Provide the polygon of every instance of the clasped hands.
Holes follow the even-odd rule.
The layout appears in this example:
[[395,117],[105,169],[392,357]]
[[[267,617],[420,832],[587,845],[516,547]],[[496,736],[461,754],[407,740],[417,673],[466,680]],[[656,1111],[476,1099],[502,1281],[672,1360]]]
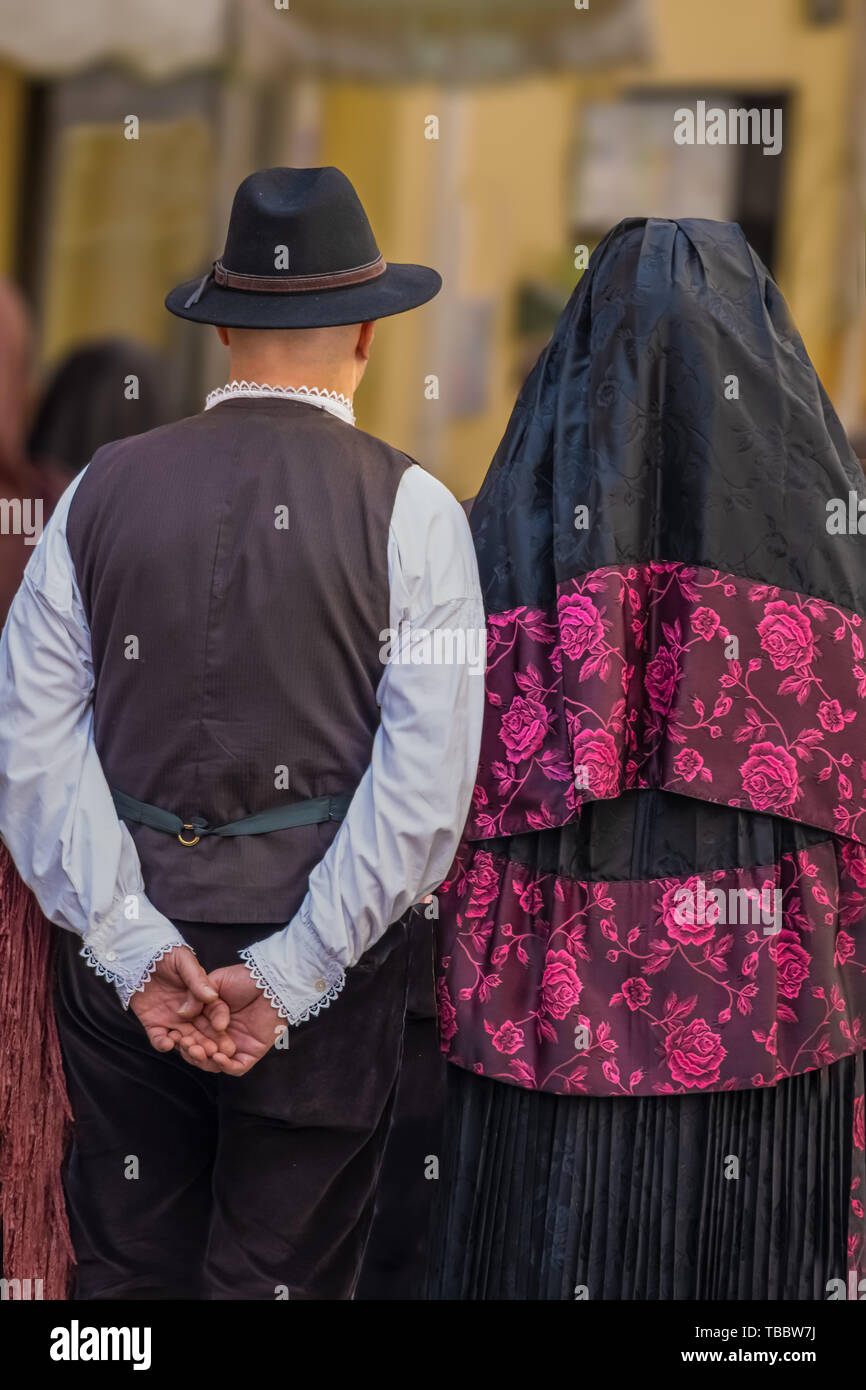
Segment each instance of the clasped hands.
[[286,1025],[244,965],[226,966],[207,974],[189,947],[175,947],[158,961],[147,984],[131,998],[130,1007],[144,1028],[152,1046],[160,1053],[178,1049],[186,1061],[202,1070],[240,1076],[249,1071],[274,1044],[278,1036],[286,1030]]

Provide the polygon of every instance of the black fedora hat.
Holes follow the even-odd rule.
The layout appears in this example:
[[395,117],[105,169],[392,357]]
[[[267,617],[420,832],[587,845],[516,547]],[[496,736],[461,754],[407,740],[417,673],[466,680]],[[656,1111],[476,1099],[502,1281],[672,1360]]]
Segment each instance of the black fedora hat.
[[243,181],[235,194],[223,256],[205,276],[179,285],[169,293],[164,303],[173,314],[193,321],[242,328],[311,328],[363,322],[403,312],[429,301],[442,286],[438,272],[421,265],[387,263],[381,255],[366,214],[350,180],[336,167],[292,169],[279,167],[257,171]]

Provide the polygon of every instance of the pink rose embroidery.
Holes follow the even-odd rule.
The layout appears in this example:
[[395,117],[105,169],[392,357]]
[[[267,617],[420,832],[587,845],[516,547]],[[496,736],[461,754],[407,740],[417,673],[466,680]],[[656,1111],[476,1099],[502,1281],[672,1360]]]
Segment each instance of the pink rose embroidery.
[[674,759],[674,771],[689,783],[704,769],[704,760],[698,753],[691,749],[685,748],[679,751]]
[[719,915],[719,906],[714,897],[708,892],[706,884],[696,875],[683,882],[675,885],[664,892],[659,905],[660,914],[668,935],[683,945],[702,945],[713,938]]
[[615,741],[606,730],[585,730],[575,735],[573,742],[573,765],[575,769],[584,769],[584,775],[577,786],[590,791],[595,797],[602,799],[616,795],[619,784],[619,758]]
[[707,607],[698,607],[692,615],[691,623],[692,631],[705,640],[710,640],[718,630],[720,625],[720,619],[718,613]]
[[485,851],[478,851],[473,866],[466,876],[470,891],[470,900],[465,910],[467,917],[485,917],[489,906],[497,897],[499,892],[499,874],[489,853]]
[[776,964],[778,977],[778,988],[780,993],[790,999],[797,998],[803,984],[808,977],[811,960],[809,953],[801,946],[798,936],[795,932],[783,928],[769,948],[769,954]]
[[[659,1094],[764,1085],[847,1055],[862,1044],[866,1009],[866,846],[866,754],[855,732],[866,711],[866,659],[860,654],[866,620],[828,604],[704,567],[658,564],[608,567],[561,585],[557,600],[543,611],[517,607],[490,628],[495,644],[474,814],[440,906],[441,963],[450,993],[440,996],[443,1046],[461,1064],[553,1092]],[[823,831],[808,848],[772,855],[708,871],[698,879],[584,881],[582,862],[515,862],[510,837],[556,830],[595,815],[582,801],[676,786],[681,793],[737,811],[792,817]],[[767,892],[778,888],[784,905],[783,932],[768,936]],[[719,637],[737,631],[742,653],[728,660]],[[722,925],[731,892],[736,892],[738,922]],[[591,1033],[592,1046],[584,1050],[575,1027]]]
[[756,810],[767,811],[783,810],[792,806],[800,793],[797,765],[795,759],[783,748],[767,741],[751,745],[749,756],[740,769],[744,789]]
[[719,1079],[721,1065],[726,1055],[726,1050],[722,1045],[720,1036],[712,1031],[704,1019],[699,1018],[686,1025],[676,1027],[666,1036],[664,1045],[667,1063],[675,1080],[686,1087],[706,1088],[716,1083]]
[[457,1034],[457,1016],[445,980],[440,978],[437,983],[437,1003],[441,1044],[447,1044]]
[[515,884],[521,906],[529,916],[537,915],[543,908],[543,898],[541,890],[537,882],[531,882],[522,887]]
[[862,1095],[855,1097],[854,1107],[853,1143],[856,1148],[862,1150],[866,1147],[866,1118],[864,1118],[864,1102],[866,1098]]
[[866,888],[866,847],[854,842],[846,842],[842,849],[842,859],[845,870],[860,888]]
[[548,730],[550,717],[544,705],[539,701],[522,696],[515,696],[501,721],[499,737],[506,748],[511,759],[516,762],[528,759],[541,748]]
[[564,1019],[571,1009],[578,1004],[582,986],[577,973],[574,960],[567,951],[556,951],[548,953],[541,985],[541,1004],[543,1011],[558,1019]]
[[602,619],[596,607],[588,598],[578,594],[560,595],[557,606],[562,649],[571,660],[578,660],[598,645],[603,635]]
[[758,625],[758,632],[763,650],[767,652],[775,669],[781,671],[793,668],[799,670],[808,667],[815,657],[814,638],[809,620],[798,607],[780,600],[767,603],[764,610],[765,616]]
[[829,732],[839,732],[845,728],[845,722],[838,699],[820,701],[817,712],[819,721],[823,728]]
[[645,676],[645,685],[651,707],[661,713],[667,713],[672,703],[679,672],[674,658],[666,647],[661,647],[647,665]]
[[634,1011],[648,1004],[651,998],[652,992],[646,980],[640,977],[633,977],[626,980],[621,987],[621,991],[630,1010]]
[[505,1021],[491,1038],[492,1045],[500,1052],[511,1056],[523,1047],[525,1039],[523,1030],[510,1021]]

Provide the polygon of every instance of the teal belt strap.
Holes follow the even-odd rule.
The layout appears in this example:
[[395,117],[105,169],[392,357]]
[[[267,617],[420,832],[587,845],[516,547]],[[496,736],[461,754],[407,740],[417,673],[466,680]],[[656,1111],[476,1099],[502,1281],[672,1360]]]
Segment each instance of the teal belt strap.
[[[129,796],[111,787],[112,796],[119,818],[141,824],[162,832],[176,835],[182,844],[190,846],[206,835],[224,837],[264,833],[343,819],[351,801],[351,795],[324,796],[281,806],[220,826],[212,826],[202,817],[192,817],[186,821],[174,814]],[[184,831],[189,832],[187,838],[182,837]]]

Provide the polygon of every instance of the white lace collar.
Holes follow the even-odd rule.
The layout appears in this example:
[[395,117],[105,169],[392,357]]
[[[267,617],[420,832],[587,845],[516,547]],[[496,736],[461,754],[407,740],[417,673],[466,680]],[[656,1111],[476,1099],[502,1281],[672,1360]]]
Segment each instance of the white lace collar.
[[236,397],[258,398],[277,397],[314,405],[329,411],[347,423],[355,425],[355,417],[351,401],[343,393],[312,387],[302,386],[295,388],[234,380],[208,393],[204,409],[209,409],[224,400]]

